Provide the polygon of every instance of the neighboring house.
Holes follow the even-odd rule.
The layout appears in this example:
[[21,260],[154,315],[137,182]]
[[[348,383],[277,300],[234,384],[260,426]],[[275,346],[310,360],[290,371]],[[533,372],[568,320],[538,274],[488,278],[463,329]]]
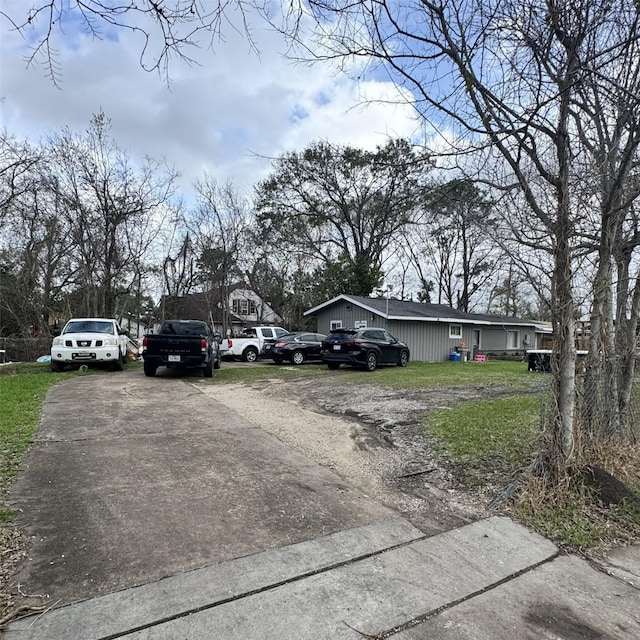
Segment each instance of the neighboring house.
[[211,324],[214,330],[219,332],[224,336],[238,334],[243,328],[258,325],[279,325],[283,319],[245,283],[239,283],[227,289],[225,301],[219,292],[213,291],[195,293],[180,297],[170,296],[163,296],[159,306],[159,316],[156,321],[170,318],[202,320]]
[[535,322],[507,316],[468,313],[442,305],[428,304],[393,299],[361,297],[342,294],[307,311],[303,315],[316,317],[318,333],[328,333],[330,329],[342,327],[383,327],[397,338],[407,343],[411,351],[411,359],[417,361],[440,361],[449,359],[450,353],[463,343],[469,348],[471,357],[478,353],[500,355],[522,354],[527,349],[542,348],[543,338],[551,333],[550,327]]

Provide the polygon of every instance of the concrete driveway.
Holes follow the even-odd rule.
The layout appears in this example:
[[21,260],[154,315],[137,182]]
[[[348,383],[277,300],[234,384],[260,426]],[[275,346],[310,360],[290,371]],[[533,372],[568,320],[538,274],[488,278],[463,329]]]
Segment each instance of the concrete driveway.
[[38,539],[22,569],[19,580],[27,593],[47,593],[49,602],[68,603],[144,583],[191,569],[306,540],[392,517],[392,513],[341,482],[337,476],[280,445],[278,441],[197,390],[198,378],[146,377],[138,370],[118,374],[86,376],[54,386],[49,393],[35,443],[11,493],[11,504],[22,511],[18,523]]
[[505,518],[490,518],[430,537],[326,469],[302,456],[200,391],[198,379],[163,376],[147,379],[139,369],[122,373],[75,378],[50,389],[35,442],[11,492],[12,507],[22,510],[18,521],[36,540],[18,575],[23,593],[46,595],[51,611],[12,623],[6,633],[8,640],[207,639],[225,640],[278,639],[305,640],[374,637],[477,639],[560,638],[603,640],[640,637],[640,591],[597,571],[578,558],[562,557],[555,545]]

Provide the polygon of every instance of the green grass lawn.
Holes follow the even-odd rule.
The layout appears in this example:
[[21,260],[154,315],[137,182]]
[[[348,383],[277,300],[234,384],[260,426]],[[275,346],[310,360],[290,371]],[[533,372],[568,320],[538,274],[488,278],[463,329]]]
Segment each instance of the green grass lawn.
[[337,384],[348,383],[363,384],[372,383],[405,388],[429,388],[445,386],[456,386],[496,384],[510,384],[516,389],[525,389],[534,381],[538,382],[548,380],[547,375],[528,372],[526,362],[496,361],[482,363],[472,362],[463,363],[450,361],[434,363],[411,362],[406,368],[394,366],[380,367],[373,372],[365,372],[355,368],[342,365],[338,370],[332,371],[322,364],[308,364],[301,366],[268,364],[264,366],[225,367],[224,361],[221,369],[217,371],[211,382],[215,384],[234,382],[248,382],[272,379],[276,377],[282,379],[292,379],[316,377],[326,377],[336,380]]

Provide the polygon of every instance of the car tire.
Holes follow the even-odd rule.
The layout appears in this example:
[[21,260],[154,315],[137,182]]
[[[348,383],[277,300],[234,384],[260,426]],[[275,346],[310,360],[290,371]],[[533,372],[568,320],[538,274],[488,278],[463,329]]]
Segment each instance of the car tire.
[[211,358],[204,367],[203,372],[203,376],[206,378],[212,378],[213,376],[213,361]]
[[155,376],[157,367],[145,361],[143,367],[145,375],[145,376],[149,377],[153,377]]
[[366,354],[366,359],[365,364],[361,367],[365,371],[372,372],[376,369],[378,360],[377,354],[373,351],[371,351]]
[[53,360],[51,360],[50,367],[52,372],[60,372],[64,371],[65,365],[57,361]]
[[219,354],[214,361],[213,367],[217,370],[221,368],[221,357]]
[[336,362],[331,362],[327,363],[328,368],[332,370],[336,370],[340,367],[340,363]]
[[302,365],[305,361],[305,356],[303,352],[299,350],[297,350],[292,353],[291,360],[292,364],[297,365]]
[[249,347],[242,353],[242,360],[246,362],[250,362],[252,363],[257,361],[258,357],[258,350],[253,347]]
[[406,367],[408,363],[409,359],[409,355],[407,351],[402,351],[400,355],[400,359],[398,363],[399,368],[400,367]]

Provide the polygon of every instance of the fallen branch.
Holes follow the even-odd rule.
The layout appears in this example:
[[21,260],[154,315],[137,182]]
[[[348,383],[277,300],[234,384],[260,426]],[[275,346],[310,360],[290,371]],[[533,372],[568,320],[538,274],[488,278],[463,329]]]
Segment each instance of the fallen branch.
[[418,471],[412,472],[398,476],[396,477],[399,478],[406,478],[424,474],[431,473],[437,470],[437,468],[429,468],[431,469],[426,469]]

